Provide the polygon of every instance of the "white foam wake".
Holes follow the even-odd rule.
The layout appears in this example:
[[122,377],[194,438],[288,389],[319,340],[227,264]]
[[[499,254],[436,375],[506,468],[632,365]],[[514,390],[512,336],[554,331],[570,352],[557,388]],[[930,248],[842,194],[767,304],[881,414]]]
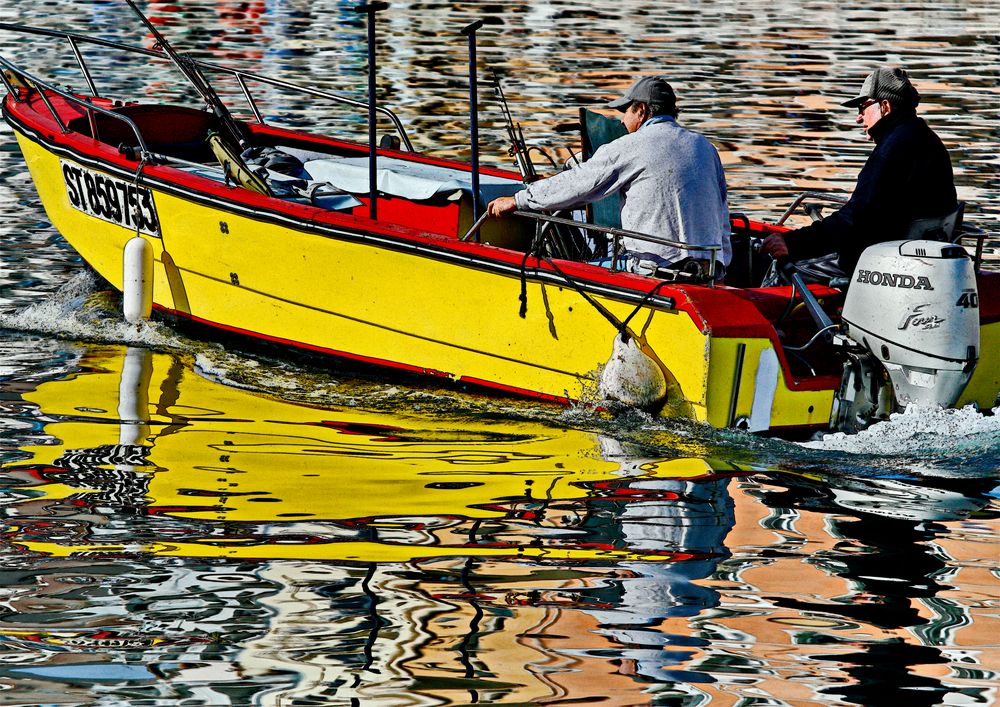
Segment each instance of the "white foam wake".
[[198,352],[195,356],[194,370],[202,376],[206,378],[230,387],[251,391],[266,392],[279,395],[284,392],[300,391],[303,386],[294,376],[294,370],[281,361],[272,361],[262,362],[246,356],[219,349]]
[[904,412],[892,414],[889,420],[878,423],[856,434],[830,433],[817,440],[801,443],[809,448],[869,455],[887,455],[915,457],[922,453],[961,452],[982,453],[1000,449],[1000,407],[993,409],[992,414],[984,414],[970,406],[959,409],[947,409],[910,405]]
[[0,328],[16,331],[46,334],[57,338],[106,343],[130,344],[152,348],[181,348],[175,335],[167,328],[154,322],[127,323],[122,316],[113,293],[103,291],[97,278],[88,271],[80,271],[55,292],[22,309],[7,313],[0,313]]

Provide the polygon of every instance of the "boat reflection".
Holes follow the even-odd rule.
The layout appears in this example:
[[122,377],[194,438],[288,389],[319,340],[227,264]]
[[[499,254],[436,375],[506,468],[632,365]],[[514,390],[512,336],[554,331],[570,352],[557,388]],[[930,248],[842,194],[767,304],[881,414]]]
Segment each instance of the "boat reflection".
[[[33,458],[19,470],[36,476],[43,503],[97,493],[106,504],[109,494],[141,515],[193,520],[185,537],[160,538],[142,534],[130,538],[129,550],[181,556],[392,561],[441,556],[531,556],[582,559],[675,559],[686,557],[685,548],[621,542],[611,536],[584,543],[562,530],[572,527],[597,539],[604,530],[586,531],[589,504],[626,498],[634,508],[638,501],[673,497],[677,482],[716,473],[710,462],[700,459],[617,460],[602,451],[602,439],[596,434],[523,422],[417,418],[361,411],[313,408],[224,386],[202,377],[174,357],[132,348],[95,350],[81,361],[86,373],[44,384],[24,398],[38,405],[52,421],[45,428],[59,443],[24,448]],[[124,545],[51,543],[43,549],[50,554],[118,551]]]
[[117,640],[147,642],[143,664],[176,686],[199,681],[209,654],[229,665],[212,684],[235,683],[246,693],[268,693],[278,705],[299,699],[365,702],[405,693],[415,703],[513,700],[525,704],[562,695],[606,697],[608,704],[632,704],[650,683],[713,681],[711,675],[681,668],[702,639],[667,634],[658,627],[669,617],[692,617],[718,604],[718,592],[700,584],[728,554],[724,540],[735,522],[728,481],[742,469],[703,458],[642,459],[595,433],[515,420],[460,419],[305,406],[211,382],[180,358],[136,348],[102,347],[87,351],[78,374],[42,384],[23,398],[39,407],[47,441],[21,448],[27,459],[4,466],[2,475],[19,496],[5,507],[8,546],[31,560],[39,576],[69,572],[100,586],[109,567],[130,581],[114,583],[112,603],[130,607],[127,621],[104,601],[85,609],[92,617],[84,623],[62,614],[68,597],[88,593],[53,582],[22,606],[26,622],[52,612],[63,619],[32,634],[45,656],[5,672],[15,681],[53,679],[52,670],[84,682],[100,671],[65,649],[67,630],[85,643],[96,628],[115,627]]

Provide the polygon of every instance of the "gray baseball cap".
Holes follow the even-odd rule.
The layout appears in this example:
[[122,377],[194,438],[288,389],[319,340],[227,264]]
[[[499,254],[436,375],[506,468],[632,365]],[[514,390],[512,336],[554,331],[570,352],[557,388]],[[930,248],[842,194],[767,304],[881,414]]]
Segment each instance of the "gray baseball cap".
[[907,107],[915,107],[920,102],[920,95],[911,83],[907,74],[903,69],[895,67],[880,67],[868,75],[864,82],[859,95],[843,103],[843,106],[856,107],[871,99],[878,100],[887,100],[896,105]]
[[655,104],[666,107],[673,107],[676,103],[676,96],[673,89],[664,77],[660,76],[644,77],[635,82],[626,92],[622,98],[609,102],[607,106],[624,112],[632,102]]

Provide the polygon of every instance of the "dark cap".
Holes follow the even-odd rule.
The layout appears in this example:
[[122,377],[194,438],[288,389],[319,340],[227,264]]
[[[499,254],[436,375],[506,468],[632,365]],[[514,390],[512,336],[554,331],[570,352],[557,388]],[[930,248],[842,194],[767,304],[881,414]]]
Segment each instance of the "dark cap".
[[916,107],[920,100],[919,94],[910,81],[907,74],[903,69],[894,67],[880,67],[867,76],[861,89],[859,95],[843,103],[842,106],[857,107],[870,99],[879,100],[886,100],[895,105],[909,108]]
[[635,82],[626,92],[622,98],[609,102],[607,106],[624,112],[632,102],[639,102],[658,105],[667,108],[673,108],[676,103],[676,96],[673,89],[664,77],[658,76],[654,77],[644,77]]

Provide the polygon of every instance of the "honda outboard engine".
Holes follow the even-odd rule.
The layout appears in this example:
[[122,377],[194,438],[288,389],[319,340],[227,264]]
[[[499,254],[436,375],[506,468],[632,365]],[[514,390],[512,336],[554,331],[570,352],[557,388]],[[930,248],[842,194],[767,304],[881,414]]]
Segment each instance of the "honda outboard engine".
[[830,425],[844,431],[855,431],[912,403],[950,407],[959,399],[979,359],[979,318],[978,295],[973,263],[963,247],[946,242],[915,240],[880,243],[865,250],[854,271],[843,309],[844,336],[838,337],[848,359]]

